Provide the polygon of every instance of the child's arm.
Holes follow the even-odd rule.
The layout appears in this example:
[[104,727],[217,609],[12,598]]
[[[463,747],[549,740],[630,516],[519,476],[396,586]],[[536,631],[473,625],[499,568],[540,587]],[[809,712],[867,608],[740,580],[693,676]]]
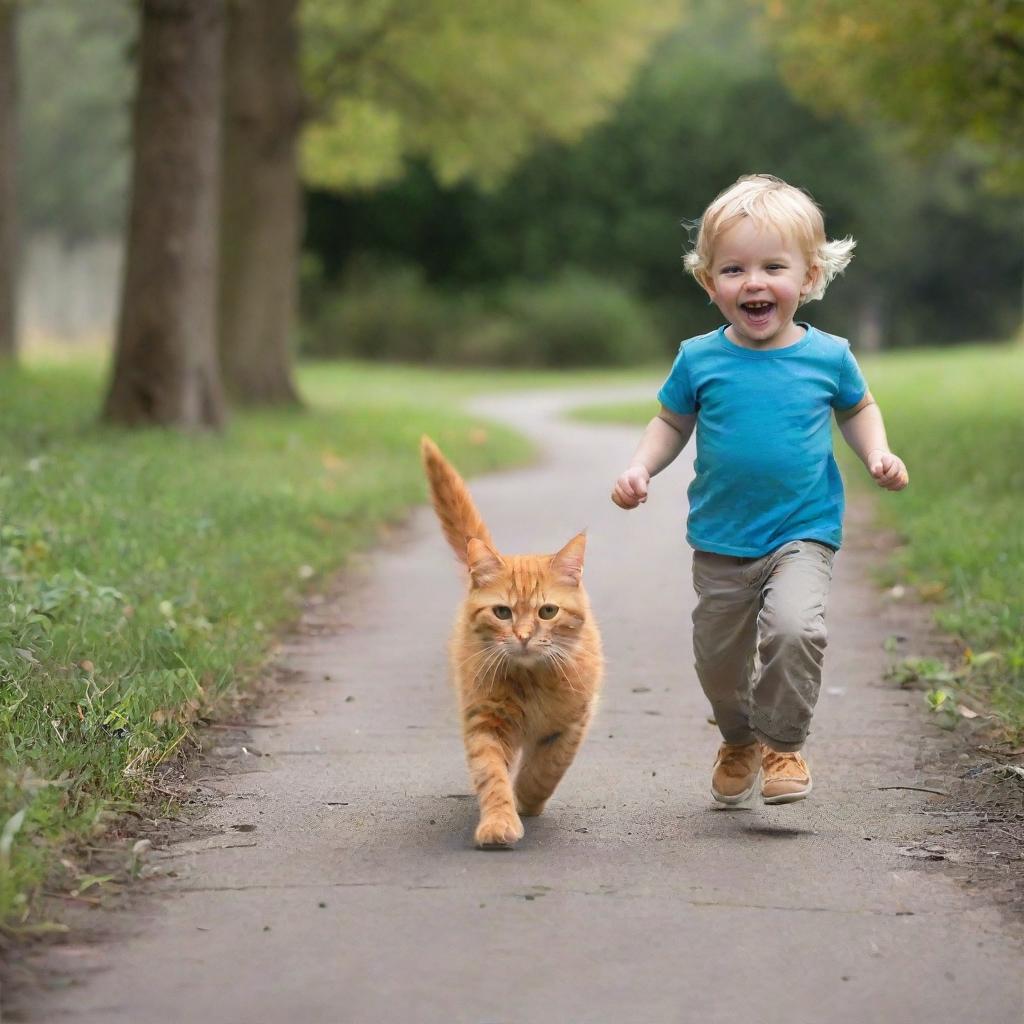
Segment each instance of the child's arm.
[[660,412],[648,425],[627,470],[619,477],[611,496],[614,503],[624,509],[631,509],[646,501],[649,482],[651,478],[669,465],[681,452],[692,434],[696,421],[696,415],[683,415],[673,412],[662,405]]
[[858,456],[881,487],[895,491],[903,489],[909,483],[909,476],[904,462],[890,451],[880,410],[869,391],[856,406],[846,410],[836,412],[836,418],[845,441]]

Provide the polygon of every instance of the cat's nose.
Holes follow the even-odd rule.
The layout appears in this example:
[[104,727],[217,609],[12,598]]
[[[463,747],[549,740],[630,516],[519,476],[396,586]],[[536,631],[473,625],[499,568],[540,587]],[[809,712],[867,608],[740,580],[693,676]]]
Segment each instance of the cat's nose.
[[529,643],[531,637],[530,635],[516,634],[521,643],[522,647],[525,649]]

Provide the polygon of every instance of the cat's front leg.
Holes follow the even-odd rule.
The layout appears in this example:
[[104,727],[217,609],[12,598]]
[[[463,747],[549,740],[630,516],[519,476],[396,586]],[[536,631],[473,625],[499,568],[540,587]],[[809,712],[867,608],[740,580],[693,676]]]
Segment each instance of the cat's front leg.
[[568,724],[542,737],[525,750],[522,762],[514,784],[517,809],[525,816],[536,816],[542,813],[546,804],[574,759],[586,732],[586,722]]
[[507,721],[485,711],[473,715],[472,710],[466,715],[465,730],[465,743],[471,778],[479,800],[480,820],[475,833],[475,844],[481,848],[501,848],[513,846],[524,835],[524,828],[516,810],[509,770],[515,751],[515,736]]

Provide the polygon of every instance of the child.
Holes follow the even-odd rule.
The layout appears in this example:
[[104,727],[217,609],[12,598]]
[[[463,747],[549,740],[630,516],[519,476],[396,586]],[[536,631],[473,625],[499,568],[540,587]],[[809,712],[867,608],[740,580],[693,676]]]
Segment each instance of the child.
[[760,782],[764,803],[784,803],[807,797],[813,782],[801,753],[819,691],[826,636],[824,617],[835,551],[840,547],[844,495],[832,448],[831,415],[834,411],[843,436],[881,488],[896,491],[908,485],[905,464],[889,450],[882,418],[846,341],[793,319],[799,305],[822,297],[828,284],[850,261],[854,240],[826,241],[822,212],[807,194],[770,175],[746,175],[712,201],[701,219],[697,241],[684,262],[729,324],[684,342],[658,397],[662,408],[647,427],[628,469],[618,478],[611,499],[627,510],[647,500],[649,480],[676,459],[697,426],[696,476],[689,489],[688,541],[694,549],[693,576],[698,602],[693,614],[693,642],[697,672],[723,738],[712,774],[712,796],[729,806],[747,801]]

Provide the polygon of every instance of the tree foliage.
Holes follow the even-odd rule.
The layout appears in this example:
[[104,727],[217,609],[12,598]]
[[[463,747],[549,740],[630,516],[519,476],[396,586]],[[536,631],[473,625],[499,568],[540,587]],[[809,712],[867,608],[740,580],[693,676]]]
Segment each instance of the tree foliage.
[[[613,116],[575,145],[544,143],[492,194],[467,183],[441,186],[424,164],[414,164],[401,182],[362,198],[312,194],[307,242],[320,257],[328,280],[337,275],[357,252],[369,250],[422,266],[433,284],[454,289],[492,285],[512,276],[544,280],[570,265],[623,282],[667,311],[666,341],[717,323],[717,313],[682,271],[680,257],[688,242],[687,229],[714,195],[742,173],[767,170],[808,189],[824,208],[830,236],[854,235],[859,245],[851,268],[806,315],[827,329],[865,343],[874,335],[887,344],[943,342],[1006,334],[1016,328],[1022,262],[1019,244],[1020,216],[1015,203],[979,193],[976,168],[951,153],[919,167],[904,156],[894,140],[835,115],[827,116],[795,99],[780,79],[772,55],[751,23],[737,24],[734,10],[706,0],[693,0],[690,20],[660,45]],[[964,259],[969,252],[985,252],[985,259]]]
[[652,43],[680,19],[680,7],[655,0],[494,0],[375,0],[369,1],[305,0],[302,9],[305,81],[312,115],[304,140],[305,176],[310,182],[339,189],[370,185],[400,176],[407,154],[428,158],[442,180],[450,182],[469,175],[493,184],[542,137],[574,141],[619,99]]
[[1004,190],[1024,192],[1024,4],[1017,0],[863,0],[853,6],[846,0],[758,0],[781,60],[783,75],[799,96],[824,111],[840,111],[863,118],[881,118],[904,126],[918,149],[927,152],[942,150],[957,136],[981,147],[991,162],[990,181]]

